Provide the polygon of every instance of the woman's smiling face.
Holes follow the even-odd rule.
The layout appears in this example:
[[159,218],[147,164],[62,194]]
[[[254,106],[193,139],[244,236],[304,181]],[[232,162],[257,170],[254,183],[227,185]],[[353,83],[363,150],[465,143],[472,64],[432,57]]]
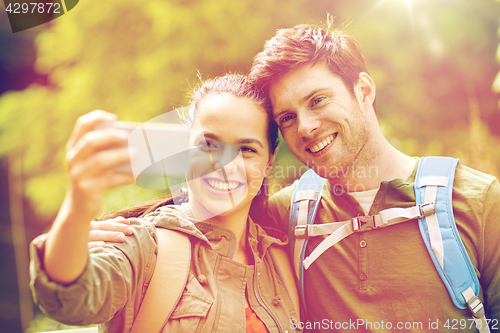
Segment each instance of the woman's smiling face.
[[230,93],[208,95],[200,101],[194,122],[191,128],[191,145],[196,148],[191,150],[191,167],[187,176],[190,190],[189,201],[193,211],[203,212],[202,220],[218,215],[227,215],[236,211],[249,210],[252,201],[258,192],[264,179],[270,172],[272,165],[268,136],[268,116],[262,106],[247,98],[237,97]]

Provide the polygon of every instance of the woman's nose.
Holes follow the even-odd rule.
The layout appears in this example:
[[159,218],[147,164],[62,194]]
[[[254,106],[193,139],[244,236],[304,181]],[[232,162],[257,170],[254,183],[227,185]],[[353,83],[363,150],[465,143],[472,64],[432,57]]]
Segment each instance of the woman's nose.
[[226,172],[235,172],[238,166],[237,160],[239,153],[239,146],[235,144],[231,143],[223,143],[219,149],[214,153],[212,157],[214,162],[214,171],[219,169],[224,168]]

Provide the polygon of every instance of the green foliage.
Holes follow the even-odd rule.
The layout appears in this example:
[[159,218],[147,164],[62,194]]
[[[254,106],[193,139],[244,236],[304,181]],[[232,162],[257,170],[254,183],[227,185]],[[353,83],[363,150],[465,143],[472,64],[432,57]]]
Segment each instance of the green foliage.
[[[263,41],[271,35],[281,20],[287,26],[294,25],[304,12],[295,8],[304,2],[298,1],[284,10],[290,11],[284,19],[273,22],[274,11],[282,11],[277,2],[221,1],[168,1],[154,0],[146,2],[109,0],[104,2],[83,1],[71,12],[56,20],[36,37],[37,56],[35,67],[38,72],[48,75],[50,84],[46,86],[33,85],[23,91],[5,93],[0,100],[0,155],[10,151],[14,159],[13,169],[25,179],[25,194],[33,203],[37,213],[45,217],[53,217],[64,196],[66,178],[64,164],[65,144],[78,117],[94,109],[103,109],[117,114],[121,120],[146,121],[164,112],[187,103],[186,95],[196,83],[198,70],[204,78],[221,75],[228,71],[246,72],[250,67],[253,55],[262,47]],[[106,205],[105,209],[122,207],[158,195],[153,191],[146,192],[136,186],[113,190],[108,196],[112,202]]]
[[[458,2],[451,7],[448,2],[425,0],[413,1],[391,0],[376,2],[366,0],[338,1],[273,0],[269,1],[178,0],[174,1],[153,0],[148,2],[108,0],[104,2],[82,1],[74,10],[54,21],[36,37],[37,58],[34,68],[50,77],[48,86],[33,85],[23,91],[6,93],[0,99],[0,154],[12,153],[14,170],[25,179],[25,193],[40,216],[49,217],[54,215],[63,197],[66,184],[64,161],[64,145],[78,117],[94,109],[103,109],[117,114],[121,120],[146,121],[163,112],[187,103],[186,95],[196,83],[198,71],[207,78],[233,71],[246,72],[250,67],[253,56],[261,49],[264,41],[272,36],[276,29],[306,22],[319,23],[325,19],[327,11],[332,13],[338,26],[344,26],[361,44],[370,70],[378,89],[377,107],[380,121],[387,138],[398,148],[410,155],[439,154],[460,156],[463,164],[478,165],[484,171],[499,175],[497,137],[500,127],[487,119],[498,119],[498,97],[490,92],[497,66],[494,59],[498,21],[498,4],[490,1]],[[110,191],[105,209],[114,209],[156,196],[158,192],[143,190],[131,186]],[[282,144],[277,165],[301,165]],[[473,142],[482,142],[481,155]],[[279,182],[288,183],[293,179],[286,177]],[[472,109],[470,100],[477,100],[476,106]]]
[[[35,66],[38,72],[49,76],[48,86],[34,84],[23,91],[8,92],[0,97],[0,155],[11,154],[11,168],[24,180],[25,195],[32,203],[37,215],[45,220],[54,216],[64,196],[67,179],[64,163],[65,144],[78,117],[94,109],[101,109],[116,113],[120,120],[146,121],[164,112],[187,103],[187,94],[197,82],[197,71],[205,78],[224,74],[229,71],[247,72],[254,56],[278,28],[324,21],[328,12],[335,16],[335,23],[355,36],[362,48],[371,74],[377,86],[377,110],[383,133],[395,147],[410,155],[447,155],[461,158],[461,163],[500,177],[500,115],[498,97],[491,92],[491,88],[500,93],[500,74],[494,57],[498,41],[498,1],[381,0],[319,1],[293,0],[246,1],[240,0],[161,0],[139,1],[108,0],[104,1],[80,1],[75,9],[47,25],[36,37],[37,56]],[[153,198],[162,193],[128,185],[107,192],[104,210],[113,210]],[[290,152],[282,139],[270,191],[292,182],[302,165]],[[15,68],[17,53],[0,50],[0,60]],[[40,317],[34,323],[33,330],[59,329]],[[495,57],[500,63],[500,46]],[[28,34],[19,34],[17,38],[26,39]]]

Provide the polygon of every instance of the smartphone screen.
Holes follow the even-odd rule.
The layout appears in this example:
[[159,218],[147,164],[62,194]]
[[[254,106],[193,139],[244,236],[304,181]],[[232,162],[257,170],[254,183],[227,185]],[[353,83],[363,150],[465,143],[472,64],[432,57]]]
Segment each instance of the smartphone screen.
[[131,158],[131,164],[118,167],[117,170],[124,171],[132,171],[138,185],[142,187],[151,188],[162,188],[165,181],[168,176],[183,176],[189,168],[189,129],[184,124],[144,122],[146,123],[118,121],[111,123],[107,123],[99,125],[94,129],[99,129],[111,127],[129,132],[128,141],[128,147],[135,152]]

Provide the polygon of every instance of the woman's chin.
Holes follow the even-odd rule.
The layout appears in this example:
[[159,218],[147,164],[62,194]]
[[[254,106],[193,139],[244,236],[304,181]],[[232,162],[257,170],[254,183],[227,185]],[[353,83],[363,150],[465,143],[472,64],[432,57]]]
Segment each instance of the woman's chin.
[[206,202],[202,203],[205,209],[204,209],[206,213],[209,217],[208,218],[212,217],[219,216],[223,217],[232,215],[242,207],[242,200],[237,200],[234,202],[228,199],[222,200],[214,200],[210,202]]
[[229,197],[220,198],[222,197],[214,197],[210,198],[206,197],[204,199],[197,202],[200,208],[198,211],[200,216],[196,219],[204,220],[216,217],[218,216],[223,217],[228,217],[242,210],[249,210],[251,203],[253,198],[235,196],[231,198]]

